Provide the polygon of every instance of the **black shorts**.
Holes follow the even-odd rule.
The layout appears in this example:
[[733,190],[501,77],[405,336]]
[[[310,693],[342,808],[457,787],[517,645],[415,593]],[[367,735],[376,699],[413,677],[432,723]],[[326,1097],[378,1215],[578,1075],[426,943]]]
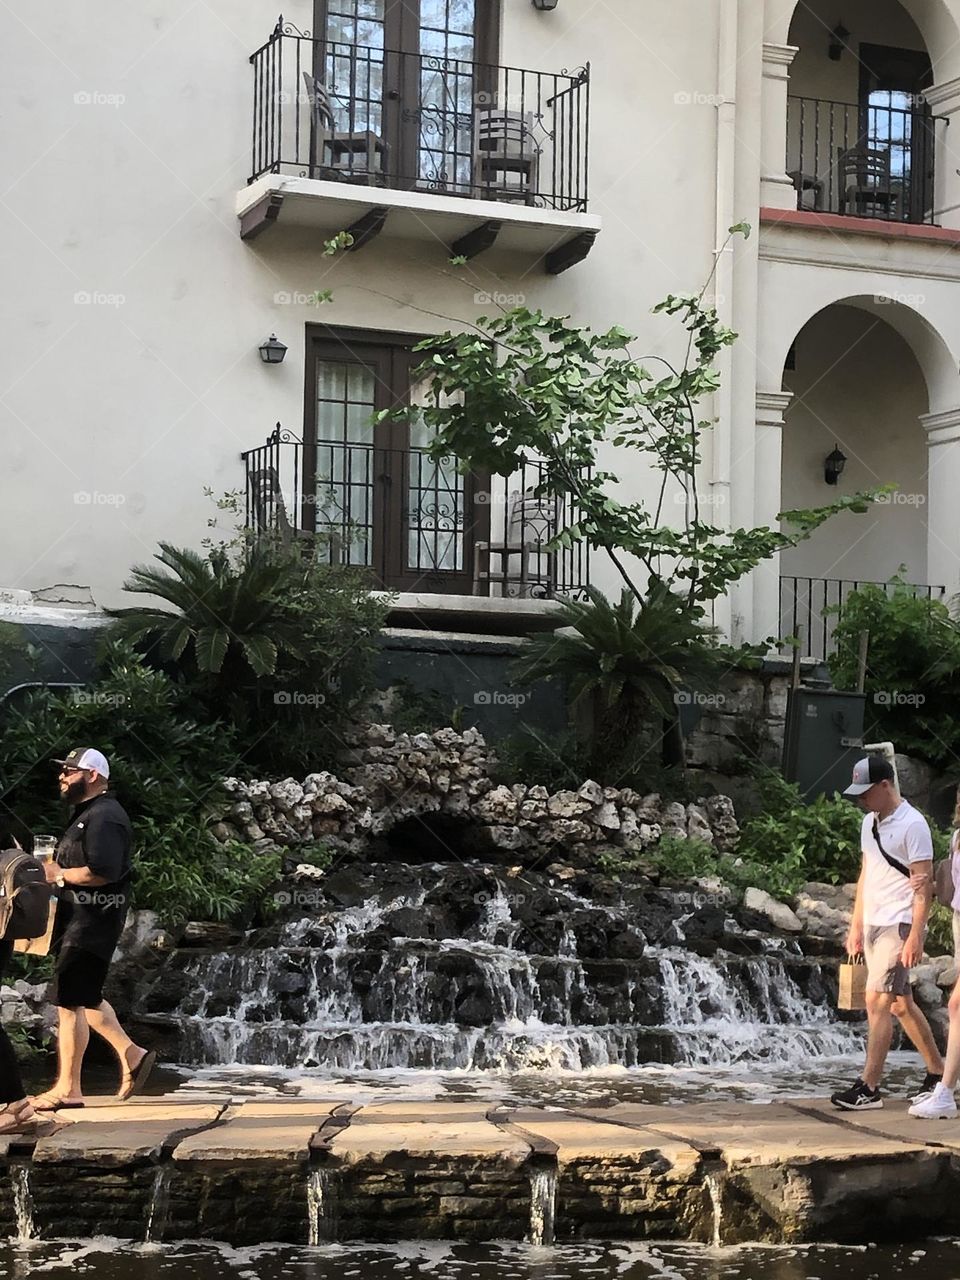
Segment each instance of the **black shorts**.
[[58,956],[49,1000],[56,1006],[73,1009],[78,1008],[96,1008],[103,1002],[103,989],[111,962],[78,947],[64,947]]

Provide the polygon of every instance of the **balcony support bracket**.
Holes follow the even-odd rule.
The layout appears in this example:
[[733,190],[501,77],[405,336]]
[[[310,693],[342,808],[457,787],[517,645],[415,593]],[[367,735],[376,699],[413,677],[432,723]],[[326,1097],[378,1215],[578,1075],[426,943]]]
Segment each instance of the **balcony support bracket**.
[[545,260],[545,267],[547,274],[558,275],[585,259],[592,248],[598,234],[596,230],[590,230],[579,233],[548,254]]
[[240,222],[240,229],[241,239],[248,241],[256,238],[276,221],[280,213],[284,198],[281,193],[275,192],[265,196],[242,215]]
[[487,220],[479,224],[452,244],[450,248],[451,255],[469,260],[492,247],[496,241],[503,225],[501,221],[495,220]]
[[348,252],[356,252],[378,236],[383,229],[389,212],[387,208],[382,206],[376,206],[349,227],[347,231],[353,238],[353,242],[348,248]]

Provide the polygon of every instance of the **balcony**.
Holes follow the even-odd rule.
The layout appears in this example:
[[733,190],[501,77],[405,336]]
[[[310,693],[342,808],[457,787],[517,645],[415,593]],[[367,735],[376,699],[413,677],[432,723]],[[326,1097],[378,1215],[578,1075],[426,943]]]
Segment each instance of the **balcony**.
[[433,461],[425,450],[381,448],[367,442],[331,439],[306,444],[278,425],[262,446],[242,453],[246,475],[246,527],[256,532],[270,531],[287,543],[302,543],[330,563],[369,569],[371,587],[422,596],[467,596],[495,602],[541,602],[582,595],[588,580],[587,552],[582,544],[555,550],[548,545],[558,533],[577,521],[577,510],[570,500],[540,493],[543,465],[527,458],[510,478],[459,473],[455,458]]
[[443,244],[449,253],[469,258],[494,247],[542,260],[548,273],[557,274],[585,258],[600,228],[600,220],[588,213],[589,67],[567,74],[550,74],[462,60],[315,39],[282,22],[250,59],[254,74],[252,173],[236,204],[243,239],[253,239],[276,223],[313,228],[328,238],[343,230],[352,234],[354,252],[382,234]]
[[[881,587],[889,597],[893,595],[897,584],[849,580],[788,576],[780,578],[780,633],[783,637],[800,636],[800,656],[824,661],[836,651],[834,635],[836,626],[842,615],[844,603],[853,592],[868,586]],[[902,584],[913,596],[931,599],[942,599],[946,592],[945,587],[916,584]]]
[[795,96],[788,97],[787,128],[787,172],[797,191],[797,210],[889,223],[928,225],[934,224],[934,123],[936,119],[922,103],[908,109],[868,103],[859,105]]

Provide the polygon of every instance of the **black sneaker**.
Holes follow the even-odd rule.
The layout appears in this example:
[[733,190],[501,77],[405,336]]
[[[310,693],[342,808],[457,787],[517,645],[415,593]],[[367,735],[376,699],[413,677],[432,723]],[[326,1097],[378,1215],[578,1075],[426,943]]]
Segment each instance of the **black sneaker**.
[[848,1089],[836,1092],[831,1097],[832,1105],[845,1110],[858,1110],[879,1109],[884,1106],[878,1089],[870,1090],[861,1078],[857,1078],[853,1085]]
[[912,1098],[912,1102],[915,1104],[923,1101],[931,1096],[937,1084],[941,1082],[941,1075],[931,1073],[927,1072],[921,1089]]

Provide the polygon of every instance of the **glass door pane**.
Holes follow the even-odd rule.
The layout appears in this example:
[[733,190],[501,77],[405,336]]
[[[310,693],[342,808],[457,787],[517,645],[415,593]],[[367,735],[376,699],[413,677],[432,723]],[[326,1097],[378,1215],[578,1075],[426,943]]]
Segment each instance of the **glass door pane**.
[[472,178],[472,145],[475,84],[477,0],[420,0],[419,33],[420,77],[418,180],[429,188],[469,195]]
[[[439,571],[463,572],[465,567],[465,518],[466,478],[458,472],[455,457],[433,461],[426,451],[435,433],[415,411],[409,420],[409,449],[404,510],[406,530],[406,567],[409,571],[427,573]],[[428,379],[411,387],[410,402],[414,408],[433,402]]]
[[325,79],[338,135],[369,131],[382,138],[384,134],[384,52],[386,45],[386,0],[329,0],[327,11]]
[[376,372],[370,365],[319,358],[317,362],[316,449],[316,530],[330,538],[332,563],[370,566],[373,562],[374,461],[374,431],[372,419],[376,409]]

